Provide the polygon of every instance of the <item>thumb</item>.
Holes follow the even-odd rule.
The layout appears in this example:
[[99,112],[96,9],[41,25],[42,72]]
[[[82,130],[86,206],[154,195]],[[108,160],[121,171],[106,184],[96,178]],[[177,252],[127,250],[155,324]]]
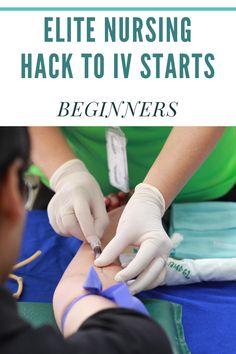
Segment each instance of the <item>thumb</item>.
[[106,266],[114,262],[122,252],[127,246],[127,241],[125,237],[121,237],[121,235],[117,234],[108,244],[104,249],[100,256],[94,261],[95,266],[102,267]]

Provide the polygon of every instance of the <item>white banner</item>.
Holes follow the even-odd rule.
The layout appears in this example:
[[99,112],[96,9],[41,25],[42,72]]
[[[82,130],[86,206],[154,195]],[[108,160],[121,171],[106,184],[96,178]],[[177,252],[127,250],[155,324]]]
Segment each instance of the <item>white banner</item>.
[[163,125],[167,126],[184,125],[235,125],[236,119],[235,107],[236,53],[235,39],[236,29],[236,11],[216,10],[173,11],[120,9],[100,11],[96,8],[91,8],[87,11],[79,10],[30,10],[0,11],[1,54],[0,58],[1,98],[1,125],[118,125],[122,126]]

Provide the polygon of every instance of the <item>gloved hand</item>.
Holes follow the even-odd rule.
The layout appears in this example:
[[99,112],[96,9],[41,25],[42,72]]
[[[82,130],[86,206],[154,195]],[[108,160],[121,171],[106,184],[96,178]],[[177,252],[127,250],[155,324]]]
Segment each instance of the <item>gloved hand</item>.
[[86,239],[90,243],[102,237],[104,231],[109,221],[105,206],[103,195],[98,184],[93,176],[89,173],[84,164],[79,160],[75,159],[67,162],[61,166],[55,171],[50,180],[50,186],[55,192],[55,193],[48,206],[48,211],[49,221],[51,225],[58,234],[65,236],[75,236],[82,240]]
[[134,294],[146,289],[150,289],[155,287],[162,283],[165,277],[167,266],[166,262],[172,247],[172,242],[164,230],[162,224],[161,219],[165,210],[165,202],[163,196],[157,188],[147,184],[141,183],[135,189],[135,193],[130,199],[123,212],[119,221],[116,235],[105,248],[100,256],[95,260],[95,265],[100,267],[105,266],[113,262],[122,252],[128,245],[134,245],[140,247],[134,259],[130,262],[126,268],[122,270],[116,275],[115,280],[120,281],[133,281],[128,283],[131,292]]

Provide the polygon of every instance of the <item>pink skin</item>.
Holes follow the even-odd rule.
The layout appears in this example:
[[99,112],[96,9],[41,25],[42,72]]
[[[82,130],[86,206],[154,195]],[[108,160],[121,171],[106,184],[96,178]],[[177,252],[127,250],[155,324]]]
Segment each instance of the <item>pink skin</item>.
[[[65,271],[55,291],[53,300],[54,312],[57,323],[60,328],[61,318],[65,309],[74,298],[82,294],[86,293],[82,286],[87,275],[88,270],[92,264],[93,265],[96,270],[103,285],[103,290],[117,282],[114,279],[115,276],[121,269],[119,261],[115,261],[109,266],[101,268],[94,266],[94,255],[89,245],[84,242]],[[70,312],[66,321],[64,334],[67,336],[73,333],[85,319],[100,310],[113,307],[117,305],[107,299],[97,296],[88,296],[77,303]],[[104,248],[106,245],[112,238],[114,234],[121,214],[124,208],[120,207],[108,213],[110,221],[102,239],[102,247]]]

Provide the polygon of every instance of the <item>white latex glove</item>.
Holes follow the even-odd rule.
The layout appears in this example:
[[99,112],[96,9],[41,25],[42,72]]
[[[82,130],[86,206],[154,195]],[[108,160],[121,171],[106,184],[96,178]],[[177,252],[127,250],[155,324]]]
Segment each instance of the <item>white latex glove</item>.
[[50,180],[50,186],[55,192],[55,193],[48,206],[48,211],[49,221],[51,225],[58,234],[65,236],[75,236],[82,240],[86,239],[90,243],[96,243],[102,236],[105,229],[108,224],[108,217],[105,206],[104,198],[99,186],[94,177],[89,173],[84,164],[79,160],[75,159],[67,162],[61,166],[55,171]]
[[[118,224],[116,235],[104,249],[100,257],[95,261],[95,265],[101,267],[112,263],[122,252],[128,245],[134,245],[140,247],[134,259],[128,264],[126,268],[122,270],[116,275],[115,280],[120,281],[127,281],[131,292],[134,294],[144,290],[150,289],[155,287],[162,283],[166,275],[166,262],[172,247],[172,243],[165,231],[162,225],[161,219],[165,210],[165,204],[163,196],[157,188],[147,184],[141,183],[135,188],[135,192],[124,209]],[[134,279],[136,280],[128,282]]]

